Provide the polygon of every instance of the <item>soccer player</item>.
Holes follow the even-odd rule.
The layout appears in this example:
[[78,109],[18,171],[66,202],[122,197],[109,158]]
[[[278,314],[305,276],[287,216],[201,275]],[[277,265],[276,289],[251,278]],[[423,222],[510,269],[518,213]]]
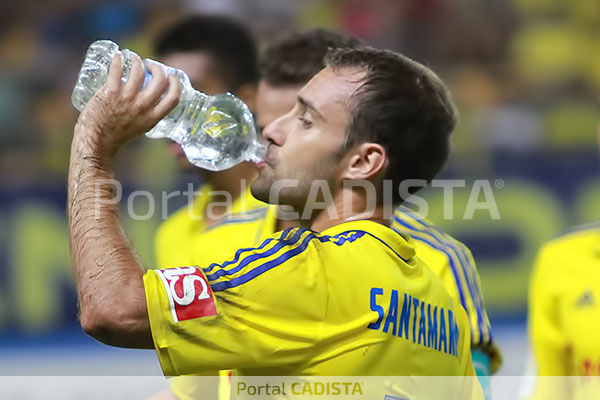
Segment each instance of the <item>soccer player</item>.
[[[207,229],[201,221],[193,218],[187,207],[177,212],[161,226],[156,239],[157,257],[158,265],[173,266],[207,264],[219,256],[226,257],[237,249],[254,245],[276,232],[295,225],[299,225],[299,221],[277,220],[275,206],[270,206],[257,200],[247,191],[244,198],[235,202],[230,215]],[[260,130],[269,123],[293,108],[297,93],[303,84],[324,67],[323,59],[328,48],[354,47],[360,43],[357,39],[341,34],[321,29],[293,35],[268,47],[260,64],[260,75],[266,74],[266,79],[261,79],[260,84],[263,88],[256,97],[254,109],[257,115],[256,120]],[[205,393],[207,380],[184,377],[171,380],[171,391],[181,400],[193,399],[201,392]],[[273,80],[275,72],[281,76],[289,73],[296,84],[293,90],[278,94],[277,89],[265,89]],[[180,35],[169,34],[158,40],[157,54],[163,54],[162,48],[175,46],[185,42]],[[196,214],[200,214],[210,202],[207,198],[211,189],[206,185],[201,190],[202,195],[193,205]],[[219,395],[220,400],[226,400],[229,389],[228,379],[221,379]],[[162,55],[163,61],[168,65],[178,62],[176,58]],[[239,215],[243,204],[250,211],[245,219]],[[283,59],[291,56],[298,67],[294,68]],[[212,84],[215,90],[224,92],[226,86]],[[187,72],[194,69],[184,64],[178,66]],[[198,78],[194,87],[202,87],[202,80]],[[198,54],[194,51],[184,50],[177,53]],[[289,51],[283,52],[276,49],[284,45]],[[181,243],[188,244],[187,248],[183,249]],[[299,73],[303,74],[301,80],[297,79]],[[218,177],[219,173],[214,173],[210,176]],[[224,46],[218,46],[222,52]],[[180,265],[173,264],[176,260]],[[183,29],[171,30],[177,32]],[[174,43],[170,46],[165,44]]]
[[[197,192],[194,201],[172,215],[159,228],[155,239],[156,258],[159,265],[183,266],[194,262],[194,249],[198,247],[198,239],[211,248],[218,247],[222,254],[227,254],[236,249],[265,238],[273,232],[274,216],[268,212],[268,206],[256,200],[249,194],[249,184],[257,175],[256,169],[251,163],[245,162],[225,171],[215,172],[203,170],[194,166],[188,162],[180,146],[173,141],[170,145],[182,170],[201,175],[205,183]],[[155,43],[155,53],[164,64],[183,70],[189,77],[194,88],[208,94],[231,92],[249,105],[253,112],[259,75],[257,50],[252,35],[244,25],[227,17],[198,15],[187,18],[175,24],[159,36]],[[233,231],[212,229],[218,225],[228,225]]]
[[[490,324],[483,302],[475,262],[470,251],[464,244],[449,236],[419,214],[408,208],[401,206],[395,210],[394,220],[391,225],[393,229],[412,238],[418,256],[441,277],[447,289],[454,298],[459,300],[468,315],[471,325],[473,361],[477,373],[485,386],[489,386],[486,377],[497,371],[501,362],[500,352],[493,341]],[[307,32],[285,36],[271,44],[264,53],[260,62],[261,78],[257,96],[258,126],[265,126],[292,108],[299,90],[324,67],[324,59],[328,48],[356,47],[361,43],[352,37],[321,29],[316,29]]]
[[[250,194],[249,185],[257,175],[256,167],[246,162],[224,171],[215,172],[199,169],[188,162],[180,146],[173,141],[170,146],[182,171],[201,175],[205,183],[199,188],[193,202],[174,213],[160,226],[155,238],[156,264],[173,267],[204,264],[219,257],[227,256],[239,248],[247,247],[267,238],[275,232],[275,214],[273,208],[257,200]],[[188,76],[195,89],[212,95],[230,91],[250,106],[251,111],[255,111],[255,99],[259,74],[257,48],[251,33],[242,23],[224,16],[195,15],[177,22],[157,37],[154,46],[154,53],[164,64],[183,70]],[[184,400],[198,397],[197,390],[208,391],[206,383],[200,388],[185,383],[193,380],[181,378],[171,380],[170,387],[173,394],[165,393],[152,399],[180,398]],[[226,393],[228,389],[228,379],[225,373],[226,378],[221,380],[221,391]],[[205,249],[196,253],[195,249]]]
[[529,330],[538,376],[533,395],[533,399],[570,399],[575,400],[600,398],[600,344],[597,333],[600,326],[600,286],[598,282],[600,263],[600,223],[593,223],[574,230],[545,244],[540,250],[534,267],[529,294]]
[[[254,248],[240,249],[228,258],[202,266],[145,271],[123,234],[115,204],[95,203],[94,196],[113,197],[110,188],[97,188],[94,181],[113,177],[113,156],[124,143],[150,129],[177,104],[180,89],[177,80],[151,65],[153,80],[140,92],[144,74],[140,60],[134,61],[128,82],[121,84],[122,66],[118,56],[112,62],[107,82],[89,102],[76,124],[71,154],[69,188],[69,217],[72,255],[83,329],[104,343],[121,347],[156,348],[164,373],[168,376],[231,368],[241,375],[431,375],[474,376],[470,350],[470,328],[464,308],[448,294],[441,280],[415,255],[414,248],[399,234],[390,228],[385,215],[383,193],[384,179],[391,179],[395,188],[404,179],[432,180],[445,162],[456,117],[451,98],[442,81],[429,69],[397,53],[369,48],[337,50],[328,55],[327,66],[300,90],[294,108],[262,130],[269,147],[264,161],[258,163],[259,177],[252,185],[252,193],[261,200],[290,206],[310,220],[310,229],[296,228],[277,233]],[[481,388],[466,378],[463,386],[407,385],[390,393],[419,399],[443,391],[446,399],[479,393]],[[321,190],[325,207],[313,190],[316,184]],[[376,198],[369,196],[373,186]]]

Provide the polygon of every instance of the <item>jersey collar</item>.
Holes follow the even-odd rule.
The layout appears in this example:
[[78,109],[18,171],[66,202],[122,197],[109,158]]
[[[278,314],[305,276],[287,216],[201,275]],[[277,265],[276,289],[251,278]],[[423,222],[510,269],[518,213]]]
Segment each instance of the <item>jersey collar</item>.
[[415,256],[415,250],[410,240],[386,225],[369,220],[358,220],[341,223],[322,232],[322,235],[328,235],[333,236],[348,231],[364,231],[374,236],[386,244],[400,255],[403,259],[409,259]]

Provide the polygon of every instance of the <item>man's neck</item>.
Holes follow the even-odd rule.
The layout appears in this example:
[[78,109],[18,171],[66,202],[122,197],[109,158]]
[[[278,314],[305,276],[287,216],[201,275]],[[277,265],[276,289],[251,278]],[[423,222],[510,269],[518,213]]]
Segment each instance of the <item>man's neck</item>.
[[369,220],[386,225],[390,225],[390,220],[385,217],[385,212],[384,205],[380,204],[376,204],[369,208],[366,196],[352,191],[342,191],[326,209],[319,212],[312,221],[310,228],[315,231],[320,232],[340,224],[347,222],[359,220]]

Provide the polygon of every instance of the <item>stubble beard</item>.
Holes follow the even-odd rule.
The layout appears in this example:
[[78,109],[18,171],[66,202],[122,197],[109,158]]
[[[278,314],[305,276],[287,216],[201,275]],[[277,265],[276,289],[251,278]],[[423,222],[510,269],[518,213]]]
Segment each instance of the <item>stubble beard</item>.
[[[334,178],[337,165],[335,162],[338,158],[333,158],[315,163],[310,167],[302,170],[296,169],[289,171],[282,171],[276,172],[275,168],[271,168],[267,171],[261,171],[260,175],[253,183],[251,187],[251,192],[254,197],[261,201],[271,204],[290,206],[297,212],[302,213],[307,204],[307,200],[314,180],[324,180],[328,183],[330,192],[334,193]],[[278,182],[283,180],[291,180],[295,186],[289,185],[282,186],[278,193],[271,193],[271,188]]]

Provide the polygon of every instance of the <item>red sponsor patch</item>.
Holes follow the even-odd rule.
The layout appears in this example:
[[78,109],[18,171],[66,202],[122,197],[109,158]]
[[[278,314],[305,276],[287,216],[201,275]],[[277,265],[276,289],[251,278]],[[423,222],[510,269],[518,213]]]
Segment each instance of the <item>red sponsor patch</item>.
[[160,276],[165,286],[166,291],[169,298],[172,315],[175,322],[217,315],[216,306],[213,293],[209,284],[199,268],[189,267],[155,270]]

